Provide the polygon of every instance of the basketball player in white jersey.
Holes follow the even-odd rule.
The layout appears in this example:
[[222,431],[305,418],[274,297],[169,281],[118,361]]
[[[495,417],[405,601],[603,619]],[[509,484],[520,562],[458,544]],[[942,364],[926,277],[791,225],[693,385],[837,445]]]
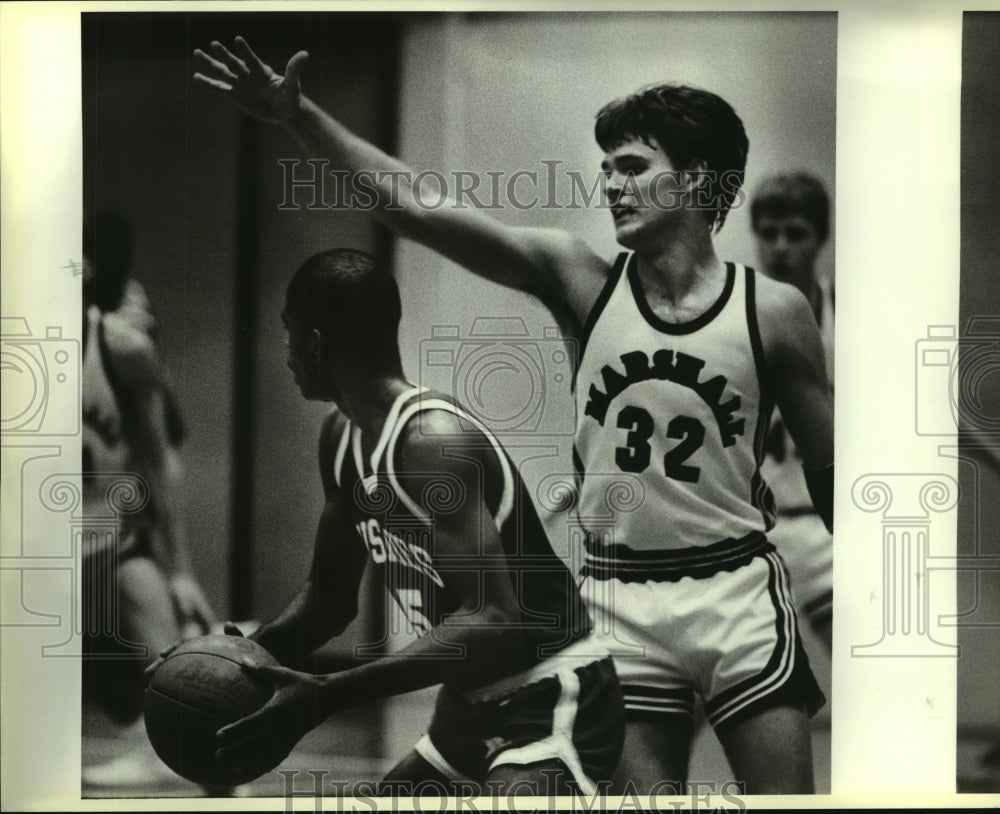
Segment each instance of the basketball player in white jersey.
[[[82,409],[83,512],[89,523],[84,529],[82,606],[84,617],[83,689],[85,709],[92,704],[122,728],[135,723],[141,716],[145,683],[142,671],[162,648],[177,640],[188,624],[206,632],[213,616],[209,605],[189,570],[180,525],[180,463],[177,448],[171,443],[166,391],[169,387],[163,362],[147,329],[154,323],[136,293],[142,289],[128,286],[127,253],[121,245],[120,219],[102,214],[84,226]],[[84,783],[101,785],[148,779],[154,755],[133,767],[126,760],[89,768],[84,773]],[[116,484],[128,485],[141,482],[148,498],[139,512],[123,512],[115,524],[113,509]],[[136,757],[135,746],[146,740],[123,739],[123,757]],[[108,517],[115,532],[108,534]],[[141,771],[133,777],[130,767]]]
[[741,122],[727,103],[712,94],[679,86],[657,86],[607,106],[598,116],[596,136],[605,154],[606,191],[618,242],[629,251],[610,264],[580,239],[559,230],[507,227],[477,209],[444,204],[431,210],[420,205],[409,182],[415,177],[406,165],[359,138],[300,92],[300,75],[308,54],[295,53],[281,76],[262,63],[240,37],[233,53],[215,41],[210,52],[194,52],[202,71],[194,78],[262,121],[282,123],[305,150],[350,173],[363,171],[377,182],[378,202],[372,213],[384,224],[492,281],[533,294],[549,308],[567,333],[584,343],[575,387],[579,420],[574,451],[580,479],[579,515],[584,526],[607,486],[587,473],[614,471],[641,480],[646,497],[638,511],[619,516],[613,536],[591,535],[580,580],[598,631],[616,656],[629,718],[619,781],[645,792],[658,783],[686,780],[695,697],[703,700],[734,771],[749,793],[812,792],[813,786],[808,717],[823,700],[799,641],[785,568],[764,535],[774,523],[769,491],[759,473],[772,405],[777,404],[802,456],[807,480],[820,513],[832,520],[832,405],[816,321],[800,291],[717,258],[712,239],[741,187],[748,144]]
[[[758,185],[750,200],[751,220],[761,271],[773,279],[794,285],[803,293],[810,305],[821,332],[828,378],[832,384],[834,376],[834,304],[833,281],[817,276],[816,261],[829,236],[830,203],[825,189],[819,178],[804,172],[792,172],[769,177]],[[779,412],[775,411],[767,443],[767,456],[762,467],[764,477],[775,495],[777,507],[777,525],[769,534],[790,569],[798,610],[831,651],[832,647],[832,536],[816,512],[801,475],[801,460]]]
[[314,675],[283,667],[257,671],[276,683],[276,693],[260,712],[220,730],[220,757],[238,771],[268,755],[282,759],[304,734],[335,711],[376,699],[443,683],[428,733],[387,777],[405,795],[420,781],[489,783],[501,791],[566,794],[572,789],[590,795],[611,776],[621,752],[625,728],[621,691],[610,656],[592,641],[588,615],[571,573],[552,549],[518,472],[489,430],[447,397],[410,384],[403,374],[398,350],[399,292],[392,275],[364,252],[341,249],[321,253],[304,262],[289,284],[282,318],[288,334],[288,365],[304,398],[334,402],[320,437],[320,468],[326,500],[315,539],[312,570],[301,592],[278,617],[251,635],[285,665],[303,664],[309,653],[345,629],[357,613],[360,578],[368,562],[382,574],[388,592],[416,639],[389,656],[361,653],[359,666],[329,675]]

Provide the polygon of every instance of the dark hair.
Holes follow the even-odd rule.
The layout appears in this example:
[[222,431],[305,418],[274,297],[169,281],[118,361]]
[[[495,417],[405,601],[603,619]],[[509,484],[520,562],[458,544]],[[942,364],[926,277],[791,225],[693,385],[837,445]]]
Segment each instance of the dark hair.
[[766,215],[775,217],[802,216],[814,226],[821,243],[826,241],[829,234],[830,202],[824,185],[817,177],[805,172],[793,172],[775,175],[764,180],[757,188],[751,201],[751,225],[755,232],[758,226],[759,219]]
[[607,152],[633,139],[640,139],[648,144],[653,140],[662,149],[676,170],[688,170],[697,159],[703,161],[709,173],[708,193],[713,204],[711,223],[716,231],[720,230],[743,182],[749,143],[743,124],[731,106],[716,94],[686,85],[661,84],[644,88],[626,97],[612,101],[598,112],[595,124],[595,137],[602,149]]
[[381,369],[399,366],[398,327],[401,315],[400,294],[394,278],[372,255],[354,249],[332,249],[313,255],[298,268],[288,285],[286,292],[286,312],[305,330],[318,329],[324,341],[348,352],[357,359]]
[[129,222],[118,212],[103,209],[94,216],[84,213],[82,244],[83,254],[86,261],[83,278],[85,302],[96,304],[102,312],[114,311],[120,305],[128,278],[133,246],[133,233]]

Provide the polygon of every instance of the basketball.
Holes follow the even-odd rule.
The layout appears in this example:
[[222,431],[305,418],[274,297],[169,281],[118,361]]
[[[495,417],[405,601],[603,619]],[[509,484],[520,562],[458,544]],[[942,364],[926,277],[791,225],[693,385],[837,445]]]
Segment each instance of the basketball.
[[242,662],[245,658],[258,665],[278,665],[277,661],[262,647],[249,639],[228,635],[209,635],[187,641],[177,647],[154,672],[145,691],[144,719],[147,735],[156,753],[164,763],[179,775],[195,783],[214,786],[238,786],[275,768],[263,755],[259,764],[244,765],[238,777],[215,759],[217,730],[259,709],[273,694],[273,685],[250,675],[243,669]]

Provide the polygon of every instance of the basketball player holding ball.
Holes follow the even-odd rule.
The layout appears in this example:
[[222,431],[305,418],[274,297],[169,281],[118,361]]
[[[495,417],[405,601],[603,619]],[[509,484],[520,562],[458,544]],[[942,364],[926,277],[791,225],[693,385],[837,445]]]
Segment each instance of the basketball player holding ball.
[[[203,72],[194,77],[260,120],[283,124],[309,154],[326,158],[339,169],[375,175],[379,198],[372,215],[401,235],[416,240],[484,278],[535,295],[583,347],[575,387],[579,415],[574,460],[580,480],[580,515],[603,499],[603,487],[587,474],[613,467],[642,480],[647,497],[639,510],[619,519],[613,537],[588,539],[580,584],[599,632],[616,659],[626,702],[626,744],[617,782],[645,794],[657,784],[687,779],[695,699],[700,696],[737,778],[749,793],[809,793],[814,791],[808,718],[824,701],[801,645],[784,565],[765,535],[773,523],[773,504],[759,471],[772,406],[777,404],[804,461],[804,475],[818,512],[832,525],[833,444],[832,405],[819,333],[808,303],[799,291],[717,258],[712,242],[741,186],[749,143],[740,120],[728,104],[714,94],[682,86],[656,86],[607,105],[597,116],[596,137],[605,153],[606,192],[618,241],[626,251],[609,264],[580,239],[559,230],[507,227],[472,207],[421,207],[408,183],[408,167],[356,136],[299,92],[306,52],[293,55],[283,77],[261,62],[243,39],[236,38],[234,54],[218,42],[195,54]],[[642,658],[620,650],[622,641],[641,645]]]
[[243,767],[278,764],[304,734],[337,710],[385,697],[443,684],[428,732],[385,778],[404,793],[422,781],[490,783],[494,789],[542,794],[595,793],[598,781],[609,779],[620,757],[625,729],[621,691],[610,655],[592,639],[590,620],[571,573],[552,549],[518,472],[491,433],[454,401],[405,380],[398,351],[399,291],[391,274],[364,252],[343,249],[324,252],[307,260],[290,280],[282,317],[288,336],[288,365],[304,398],[335,403],[321,431],[320,470],[326,500],[316,535],[311,573],[300,593],[281,614],[249,636],[285,665],[297,663],[346,628],[357,614],[360,579],[368,561],[378,570],[415,640],[389,657],[362,656],[360,666],[329,675],[312,675],[281,666],[246,666],[250,673],[274,682],[275,693],[259,711],[219,730],[219,761],[237,780]]

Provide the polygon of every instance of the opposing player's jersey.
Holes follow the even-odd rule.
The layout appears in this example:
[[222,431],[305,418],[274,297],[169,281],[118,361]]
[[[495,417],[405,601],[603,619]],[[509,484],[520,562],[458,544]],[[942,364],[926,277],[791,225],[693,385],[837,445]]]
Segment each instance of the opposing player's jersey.
[[635,255],[621,254],[585,326],[584,343],[575,384],[577,427],[574,452],[579,487],[578,515],[589,536],[589,547],[621,544],[638,551],[710,546],[727,540],[758,539],[773,525],[773,498],[759,471],[773,400],[763,385],[763,352],[755,306],[755,273],[742,266],[727,263],[724,290],[714,304],[693,321],[675,324],[658,319],[647,302],[638,275]]
[[[342,496],[346,499],[357,533],[367,546],[371,562],[384,573],[385,585],[417,635],[425,634],[459,608],[459,598],[448,585],[448,572],[475,572],[493,568],[508,570],[522,613],[526,664],[559,651],[589,633],[590,622],[570,571],[553,551],[524,484],[512,462],[487,428],[446,396],[416,386],[397,397],[372,454],[366,459],[362,452],[361,431],[342,416],[338,418],[334,476]],[[449,472],[408,472],[399,470],[399,444],[405,428],[421,411],[442,410],[458,416],[466,433],[454,438],[436,438],[447,456],[471,461],[469,452],[490,462],[479,471],[487,514],[479,519],[499,530],[505,556],[492,562],[476,551],[474,539],[469,541],[469,552],[456,556],[434,551],[435,518],[465,505],[466,486]]]
[[[794,443],[791,439],[779,411],[774,412],[766,446],[766,458],[762,465],[761,471],[775,495],[778,515],[798,516],[815,512],[805,481],[802,469],[802,460]],[[817,315],[826,361],[828,378],[832,385],[834,374],[834,319],[833,296],[827,286],[820,284],[821,297],[819,311]]]

